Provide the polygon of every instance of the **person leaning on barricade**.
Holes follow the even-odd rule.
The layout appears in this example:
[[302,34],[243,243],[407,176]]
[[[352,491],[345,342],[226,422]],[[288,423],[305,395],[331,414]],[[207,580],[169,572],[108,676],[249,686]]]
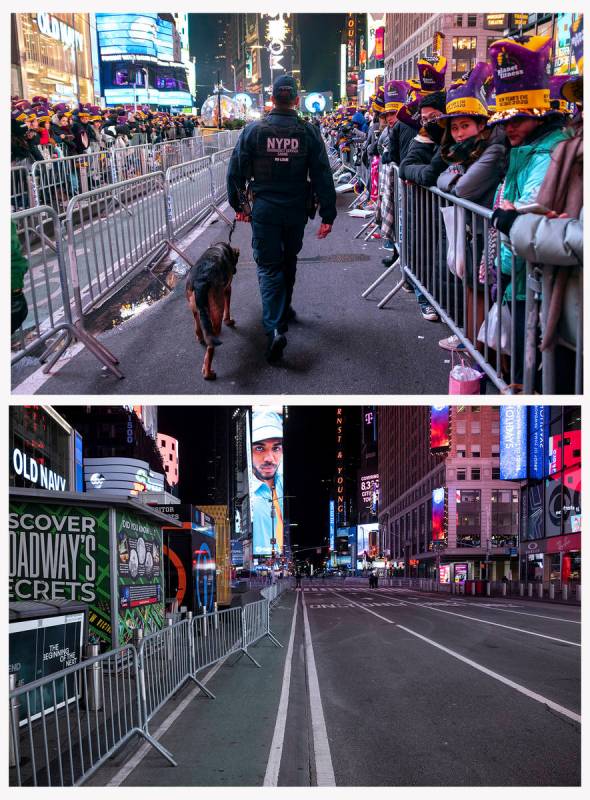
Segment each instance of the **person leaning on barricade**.
[[[489,122],[490,126],[500,125],[504,127],[510,147],[507,173],[495,196],[492,225],[503,234],[508,229],[518,206],[536,204],[554,152],[558,144],[569,137],[564,128],[565,116],[551,107],[549,81],[546,70],[552,44],[551,37],[533,36],[517,40],[508,38],[496,41],[489,48],[496,94],[496,109]],[[514,379],[517,386],[522,384],[524,372],[524,343],[526,287],[526,262],[520,255],[515,256],[515,282],[512,281],[512,250],[507,240],[497,243],[495,237],[490,237],[490,246],[499,252],[491,254],[499,265],[504,278],[503,296],[498,299],[515,318],[516,339],[512,344],[512,353],[516,361],[514,368]],[[519,69],[519,79],[514,81],[515,67]],[[485,281],[488,277],[481,273],[480,278]],[[489,254],[485,264],[490,264]]]
[[[386,126],[380,137],[378,145],[381,149],[381,161],[383,165],[392,164],[398,166],[405,156],[416,133],[416,129],[405,122],[398,121],[398,115],[406,106],[412,88],[409,82],[393,80],[387,83],[385,87],[384,98],[384,114],[386,122]],[[383,187],[381,211],[381,233],[383,241],[382,248],[391,254],[383,260],[384,266],[391,266],[398,257],[398,253],[394,243],[397,236],[397,227],[395,194],[397,186],[394,170],[390,170],[385,176],[385,182]],[[411,292],[412,288],[408,283],[408,288]]]
[[[573,51],[579,75],[553,76],[550,80],[550,101],[553,111],[566,117],[571,106],[577,110],[565,131],[569,137],[557,144],[551,156],[550,164],[537,196],[538,213],[518,213],[516,208],[496,209],[493,219],[495,226],[509,237],[512,248],[518,257],[528,262],[541,264],[552,270],[553,289],[540,351],[553,347],[558,334],[565,341],[575,343],[580,303],[579,271],[583,264],[583,15],[573,22],[570,31]],[[562,392],[574,391],[571,351],[562,348],[556,363],[558,375],[557,382]]]
[[[501,127],[487,128],[488,112],[486,87],[491,80],[491,65],[486,62],[480,62],[463,78],[451,84],[447,93],[445,114],[439,117],[437,121],[444,131],[441,147],[441,156],[447,167],[438,177],[437,186],[440,190],[491,209],[496,191],[506,172],[506,156],[505,133]],[[453,258],[454,264],[449,266],[463,284],[467,297],[467,312],[466,329],[469,334],[473,329],[473,316],[474,268],[471,241],[476,237],[476,276],[484,247],[484,222],[479,216],[476,220],[476,231],[471,231],[471,224],[467,225],[464,252],[456,252]],[[479,331],[484,319],[484,299],[483,286],[476,278],[475,285],[477,307],[476,330]],[[440,348],[453,351],[465,349],[459,338],[454,334],[439,341]],[[454,241],[454,218],[447,232],[447,237]],[[458,311],[462,315],[463,305],[461,301]]]
[[[401,162],[399,172],[400,178],[408,182],[427,187],[435,185],[439,174],[445,169],[445,164],[440,154],[440,142],[442,138],[442,130],[436,119],[445,112],[445,91],[435,91],[423,96],[419,102],[421,128],[412,141],[405,157]],[[439,321],[439,316],[424,294],[414,286],[416,297],[423,319],[434,322]],[[419,239],[427,235],[427,228],[434,230],[435,222],[431,217],[430,207],[428,208],[423,222],[423,230],[418,230],[412,227],[416,223],[411,218],[411,213],[408,207],[407,226],[411,229],[410,235]],[[436,248],[440,244],[435,241],[435,247],[432,256],[434,264],[438,263]]]

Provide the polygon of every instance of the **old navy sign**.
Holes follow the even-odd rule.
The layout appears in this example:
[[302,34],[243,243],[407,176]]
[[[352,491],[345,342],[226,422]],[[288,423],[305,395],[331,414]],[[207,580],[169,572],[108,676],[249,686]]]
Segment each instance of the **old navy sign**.
[[12,454],[12,462],[15,473],[31,483],[45,489],[52,491],[66,491],[66,479],[44,465],[38,462],[32,457],[15,448]]
[[505,480],[523,479],[527,477],[527,406],[501,406],[500,411],[500,479]]

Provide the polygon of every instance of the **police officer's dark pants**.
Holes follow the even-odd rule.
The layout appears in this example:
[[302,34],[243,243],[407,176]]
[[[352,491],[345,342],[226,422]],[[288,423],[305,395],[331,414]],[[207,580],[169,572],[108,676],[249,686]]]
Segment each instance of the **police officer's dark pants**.
[[252,241],[253,255],[257,265],[257,270],[262,302],[262,320],[266,334],[272,334],[276,330],[283,334],[287,329],[286,315],[291,302],[296,272],[297,256],[301,249],[307,216],[304,208],[281,206],[265,202],[262,198],[257,197],[254,204],[252,219]]

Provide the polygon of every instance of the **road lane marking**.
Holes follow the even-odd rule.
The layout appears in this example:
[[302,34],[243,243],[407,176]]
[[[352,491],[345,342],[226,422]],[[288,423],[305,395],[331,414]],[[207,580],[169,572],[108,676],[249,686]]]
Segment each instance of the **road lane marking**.
[[574,642],[556,637],[511,626],[458,613],[442,609],[430,604],[420,602],[418,603],[409,603],[407,604],[434,611],[463,618],[468,620],[475,621],[480,623],[503,628],[546,639],[574,646],[581,647],[581,643]]
[[574,712],[537,693],[532,691],[521,685],[509,679],[434,641],[398,623],[397,627],[437,648],[455,658],[517,691],[530,698],[545,705],[563,715],[581,724],[581,716]]
[[547,615],[536,614],[528,612],[516,611],[509,607],[501,607],[497,605],[483,604],[479,604],[475,605],[470,603],[463,603],[460,605],[468,606],[472,608],[482,608],[494,611],[499,611],[521,615],[529,616],[540,619],[545,619],[558,622],[562,622],[581,625],[581,620],[577,620],[555,617]]
[[[123,767],[113,776],[106,786],[120,786],[129,775],[139,764],[148,753],[153,751],[152,745],[145,742]],[[200,693],[201,689],[197,685],[189,694],[177,707],[162,723],[154,733],[151,733],[151,737],[159,741],[161,737],[172,725],[185,710],[192,701],[196,695]],[[229,656],[224,656],[220,661],[216,663],[200,682],[205,686],[225,662]]]
[[289,699],[294,641],[298,606],[298,596],[296,592],[293,615],[288,646],[286,655],[282,686],[274,731],[263,786],[278,786],[278,780],[283,750]]
[[336,786],[334,773],[322,704],[310,630],[305,600],[305,594],[301,593],[304,628],[304,641],[308,681],[309,697],[316,771],[316,780],[317,786]]
[[390,624],[396,624],[394,620],[389,619],[379,614],[366,606],[359,603],[339,594],[334,590],[334,594],[342,599],[347,600],[354,606],[358,607],[373,615]]
[[535,692],[509,679],[434,641],[404,626],[378,614],[370,609],[363,606],[361,604],[355,603],[358,607],[422,640],[470,666],[534,700],[543,704],[569,718],[581,724],[581,716],[574,712]]

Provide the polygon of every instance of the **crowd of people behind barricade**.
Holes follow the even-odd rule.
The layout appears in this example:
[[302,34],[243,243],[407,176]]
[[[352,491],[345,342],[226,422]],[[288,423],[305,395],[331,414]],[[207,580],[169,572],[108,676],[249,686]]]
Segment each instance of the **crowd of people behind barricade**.
[[[492,348],[497,342],[486,334],[491,320],[485,319],[484,286],[489,285],[496,314],[501,314],[506,329],[514,313],[516,337],[511,354],[516,363],[515,391],[522,385],[524,353],[526,261],[550,266],[553,271],[551,300],[540,350],[553,346],[559,337],[576,341],[577,316],[581,302],[579,276],[582,265],[583,183],[583,15],[578,15],[571,27],[572,62],[577,65],[577,74],[547,74],[553,40],[542,35],[499,39],[489,47],[489,61],[480,63],[445,91],[446,59],[440,54],[442,34],[436,34],[432,54],[419,60],[417,79],[389,81],[372,96],[368,107],[344,106],[321,120],[322,133],[344,164],[365,167],[369,207],[374,204],[379,228],[374,234],[389,253],[383,263],[388,267],[396,261],[398,240],[394,196],[397,190],[393,169],[379,182],[379,165],[394,164],[406,186],[433,187],[493,212],[488,236],[484,236],[484,219],[479,217],[474,230],[466,226],[463,265],[446,263],[467,292],[467,320],[463,320],[463,307],[455,321],[467,331],[472,330],[474,312],[485,333],[476,346],[481,350],[485,339]],[[440,225],[427,208],[415,222],[408,213],[404,224],[422,227],[409,235],[426,236],[425,225],[434,231],[433,266],[455,235],[450,225]],[[403,289],[415,293],[420,311],[425,320],[439,321],[438,312],[419,288],[406,280]],[[559,391],[572,391],[572,360],[565,357]],[[461,338],[454,334],[439,341],[440,348],[450,351],[466,350]],[[501,296],[497,298],[498,270],[502,271]],[[515,256],[514,280],[512,262]]]
[[139,144],[155,144],[192,137],[200,126],[199,117],[189,114],[173,114],[151,110],[149,106],[101,108],[95,105],[83,104],[73,107],[63,103],[50,104],[46,97],[36,96],[30,101],[14,96],[11,101],[11,166],[28,166],[37,161],[97,152],[111,146],[124,147]]

